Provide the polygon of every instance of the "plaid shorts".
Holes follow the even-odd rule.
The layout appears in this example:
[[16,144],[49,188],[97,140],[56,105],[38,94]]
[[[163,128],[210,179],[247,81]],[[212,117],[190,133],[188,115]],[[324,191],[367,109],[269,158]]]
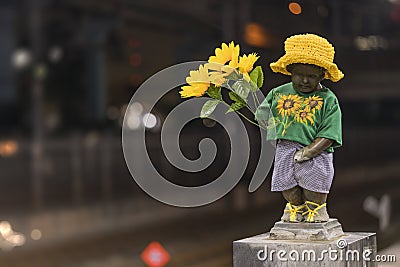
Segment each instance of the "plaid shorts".
[[275,157],[274,168],[272,178],[271,191],[282,191],[290,189],[298,185],[301,187],[311,191],[322,193],[329,193],[330,188],[332,183],[334,174],[333,159],[333,153],[328,153],[324,151],[316,157],[306,161],[298,163],[294,162],[294,156],[295,152],[305,146],[296,142],[285,140],[279,140],[277,144]]

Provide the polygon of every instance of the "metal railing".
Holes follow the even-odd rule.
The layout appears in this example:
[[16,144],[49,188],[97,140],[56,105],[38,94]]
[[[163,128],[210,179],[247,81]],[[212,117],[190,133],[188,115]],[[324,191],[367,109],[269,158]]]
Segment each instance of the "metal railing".
[[[43,158],[40,164],[42,176],[40,195],[34,194],[33,184],[31,143],[27,140],[16,140],[19,148],[15,154],[0,158],[0,211],[5,212],[21,211],[34,209],[33,203],[42,203],[39,209],[54,208],[61,206],[79,205],[87,203],[102,201],[106,202],[121,198],[133,197],[141,190],[132,179],[124,161],[121,144],[121,137],[117,134],[94,132],[90,133],[74,133],[63,137],[46,140],[43,145]],[[365,166],[374,165],[398,158],[398,146],[390,137],[399,136],[400,129],[359,129],[344,131],[344,146],[335,152],[335,168],[351,168],[355,166]],[[148,142],[148,148],[153,164],[172,177],[178,171],[168,163],[162,152],[161,148],[157,142]],[[184,139],[182,143],[182,149],[190,150],[197,149],[197,144],[193,144],[193,139]],[[229,151],[217,151],[225,155],[219,160],[227,162],[229,155]],[[252,173],[253,169],[249,168],[244,176]],[[39,196],[40,200],[34,199]]]

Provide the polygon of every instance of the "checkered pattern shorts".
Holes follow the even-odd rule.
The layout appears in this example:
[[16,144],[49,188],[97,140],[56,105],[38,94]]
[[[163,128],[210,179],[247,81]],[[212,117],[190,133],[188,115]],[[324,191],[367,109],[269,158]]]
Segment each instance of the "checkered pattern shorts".
[[311,191],[322,193],[328,193],[332,183],[334,174],[333,159],[333,153],[322,152],[321,154],[309,160],[298,163],[294,162],[294,156],[295,152],[305,146],[296,142],[285,140],[279,140],[277,145],[272,180],[271,191],[282,191],[290,189],[298,185],[301,187]]

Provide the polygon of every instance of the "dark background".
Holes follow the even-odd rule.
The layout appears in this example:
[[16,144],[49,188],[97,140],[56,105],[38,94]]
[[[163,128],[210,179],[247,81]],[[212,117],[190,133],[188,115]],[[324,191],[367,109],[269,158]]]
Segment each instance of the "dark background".
[[[260,57],[256,64],[263,67],[266,80],[262,89],[264,95],[272,88],[289,80],[288,76],[272,73],[268,66],[284,53],[283,42],[290,35],[301,33],[315,33],[325,37],[335,46],[335,62],[346,75],[339,83],[322,82],[338,95],[343,114],[343,134],[344,146],[335,153],[335,179],[328,202],[331,216],[339,219],[345,231],[361,231],[378,232],[378,248],[383,249],[399,241],[400,162],[398,137],[400,133],[400,66],[400,0],[304,0],[295,2],[301,6],[301,14],[295,14],[289,10],[290,1],[200,0],[99,0],[95,1],[57,0],[4,1],[0,3],[0,219],[4,224],[0,225],[0,266],[144,266],[139,255],[151,241],[160,241],[171,255],[169,266],[231,266],[231,242],[235,240],[267,231],[280,216],[284,203],[280,194],[269,192],[269,178],[256,193],[247,193],[248,182],[257,161],[259,140],[252,138],[251,160],[240,185],[222,199],[205,207],[190,209],[169,207],[150,198],[132,180],[123,159],[121,144],[121,126],[126,107],[135,91],[146,79],[164,68],[187,61],[206,60],[221,43],[233,41],[241,45],[241,54],[256,52]],[[217,160],[204,175],[183,174],[169,165],[159,146],[159,127],[148,130],[147,141],[153,162],[166,177],[178,177],[181,184],[203,184],[217,177],[227,164],[229,149],[225,134],[219,126],[208,128],[200,119],[187,124],[181,135],[182,150],[188,158],[198,158],[197,145],[204,136],[214,138],[219,145]],[[162,98],[153,111],[157,116],[159,126],[170,110],[181,102],[177,89]],[[19,246],[7,239],[7,223],[25,239]],[[364,204],[369,196],[382,205],[378,215],[366,211]],[[257,128],[246,124],[250,136],[256,136]]]

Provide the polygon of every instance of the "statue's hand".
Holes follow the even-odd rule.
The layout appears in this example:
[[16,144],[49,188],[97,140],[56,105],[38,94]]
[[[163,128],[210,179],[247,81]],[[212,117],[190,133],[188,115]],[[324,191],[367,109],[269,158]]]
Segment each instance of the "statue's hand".
[[325,138],[316,138],[313,143],[309,144],[311,145],[306,146],[299,150],[295,153],[294,158],[295,162],[302,162],[310,159],[313,158],[318,155],[323,151],[328,148],[333,144],[333,140],[332,140]]
[[302,162],[310,159],[310,157],[308,157],[307,152],[307,147],[305,147],[297,151],[294,155],[294,161],[297,162]]

